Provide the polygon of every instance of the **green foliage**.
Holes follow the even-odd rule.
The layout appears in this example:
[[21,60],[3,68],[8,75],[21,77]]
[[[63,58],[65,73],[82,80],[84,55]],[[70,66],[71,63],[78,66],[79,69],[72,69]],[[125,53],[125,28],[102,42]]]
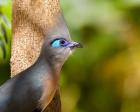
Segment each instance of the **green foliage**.
[[0,83],[1,83],[5,81],[7,79],[10,72],[8,71],[10,71],[9,64],[10,55],[11,51],[10,53],[11,49],[10,51],[11,45],[11,18],[12,20],[11,12],[12,14],[11,5],[11,0],[0,0],[0,80],[1,78]]
[[[138,77],[140,64],[138,64],[140,55],[139,54],[140,47],[139,45],[140,41],[139,37],[140,37],[140,0],[61,0],[61,4],[63,9],[64,15],[70,29],[72,38],[82,42],[85,48],[77,50],[69,60],[64,67],[63,71],[62,82],[62,98],[63,112],[140,112],[140,109],[138,108],[140,100],[139,94],[140,86],[137,82],[140,82],[140,78]],[[129,89],[131,84],[131,88],[136,88],[133,90]]]
[[11,41],[11,0],[7,0],[5,1],[1,1],[0,4],[0,65],[1,65],[8,62],[10,57],[10,47],[11,43],[10,45]]

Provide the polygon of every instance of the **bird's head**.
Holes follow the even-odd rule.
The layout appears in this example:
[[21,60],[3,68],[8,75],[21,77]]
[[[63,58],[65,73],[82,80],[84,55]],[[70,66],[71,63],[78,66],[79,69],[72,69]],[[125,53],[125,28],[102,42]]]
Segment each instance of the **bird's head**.
[[59,66],[61,67],[72,52],[75,48],[80,48],[83,46],[80,43],[72,41],[70,37],[69,31],[64,19],[62,15],[60,14],[56,20],[56,22],[54,26],[48,30],[47,36],[46,37],[45,42],[43,46],[43,53],[44,53],[47,60],[50,64],[53,64],[53,66]]
[[68,38],[61,36],[52,36],[49,40],[48,38],[46,43],[45,41],[45,45],[43,49],[44,49],[46,60],[47,58],[47,61],[56,66],[62,66],[72,52],[75,48],[80,48],[83,46],[80,43],[76,42],[70,40],[70,38]]

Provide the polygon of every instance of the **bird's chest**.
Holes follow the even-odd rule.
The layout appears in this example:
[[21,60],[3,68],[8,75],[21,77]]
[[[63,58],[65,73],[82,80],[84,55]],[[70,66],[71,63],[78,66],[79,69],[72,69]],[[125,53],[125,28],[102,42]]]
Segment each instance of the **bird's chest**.
[[48,78],[43,78],[42,85],[43,83],[42,87],[43,85],[42,90],[42,94],[40,100],[41,108],[44,109],[46,108],[53,98],[56,91],[58,87],[58,79],[55,77],[50,77]]

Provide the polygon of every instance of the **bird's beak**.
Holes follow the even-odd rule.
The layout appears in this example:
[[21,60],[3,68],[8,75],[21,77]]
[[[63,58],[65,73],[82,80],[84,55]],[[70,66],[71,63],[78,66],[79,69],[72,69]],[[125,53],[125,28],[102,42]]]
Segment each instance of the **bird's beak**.
[[71,43],[67,46],[70,47],[71,49],[76,48],[83,48],[82,44],[77,42],[69,42]]

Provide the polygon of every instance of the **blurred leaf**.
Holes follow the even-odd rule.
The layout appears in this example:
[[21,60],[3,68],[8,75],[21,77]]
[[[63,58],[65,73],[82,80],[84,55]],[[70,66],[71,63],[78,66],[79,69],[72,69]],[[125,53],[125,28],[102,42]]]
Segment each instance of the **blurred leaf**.
[[12,11],[12,1],[10,0],[0,0],[0,84],[4,82],[9,78],[10,71],[10,67],[9,63],[11,51],[10,48],[11,50],[11,25],[12,13],[11,15]]
[[0,65],[1,65],[8,62],[10,57],[10,53],[11,39],[11,0],[7,0],[5,1],[1,1],[0,4]]

